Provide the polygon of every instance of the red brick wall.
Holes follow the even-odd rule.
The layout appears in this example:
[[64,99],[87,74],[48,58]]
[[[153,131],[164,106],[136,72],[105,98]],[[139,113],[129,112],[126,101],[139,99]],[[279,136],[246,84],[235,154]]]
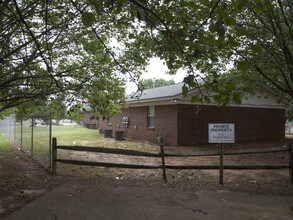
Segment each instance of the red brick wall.
[[[147,108],[146,106],[144,107],[138,107],[130,108],[129,111],[129,116],[130,122],[129,127],[127,130],[127,137],[134,139],[148,141],[156,143],[156,130],[147,128]],[[157,109],[155,109],[155,116],[157,112]]]
[[178,146],[194,145],[198,143],[207,143],[208,139],[208,123],[235,123],[235,136],[236,142],[279,139],[284,138],[285,132],[284,133],[285,121],[285,114],[284,109],[275,109],[255,108],[233,107],[198,106],[200,107],[188,105],[178,105]]
[[[164,137],[165,146],[193,146],[197,144],[208,142],[208,123],[235,123],[235,134],[236,142],[279,139],[284,138],[285,120],[285,114],[284,109],[247,108],[241,107],[224,107],[206,106],[178,105],[171,105],[167,106],[155,106],[155,129],[147,129],[147,107],[134,107],[124,110],[120,113],[112,118],[112,126],[108,125],[106,120],[98,122],[102,130],[109,129],[113,130],[113,136],[116,131],[124,131],[126,137],[139,140],[143,140],[156,143],[157,138],[156,134],[157,132]],[[123,116],[127,116],[130,121],[127,130],[122,122]]]
[[96,120],[97,114],[94,112],[84,112],[82,113],[81,114],[81,119],[80,124],[97,124],[98,120]]
[[115,131],[124,131],[125,129],[125,127],[123,123],[122,125],[122,120],[123,116],[127,116],[127,110],[123,110],[122,112],[112,117],[112,123],[110,124],[108,124],[108,120],[104,120],[100,119],[99,122],[99,128],[102,130],[113,130],[113,136]]
[[167,105],[163,106],[156,106],[155,109],[155,126],[156,130],[164,139],[164,145],[169,146],[177,146],[177,105]]
[[[127,138],[149,141],[150,142],[156,143],[157,139],[157,132],[164,137],[165,145],[177,146],[177,132],[176,128],[177,122],[177,106],[173,106],[155,106],[155,128],[151,129],[147,128],[147,106],[143,107],[134,107],[124,110],[120,113],[112,117],[112,125],[110,126],[108,125],[106,120],[100,121],[100,127],[102,130],[109,129],[113,129],[113,135],[117,131],[124,131]],[[125,115],[128,117],[130,122],[127,128],[122,124],[122,119]]]

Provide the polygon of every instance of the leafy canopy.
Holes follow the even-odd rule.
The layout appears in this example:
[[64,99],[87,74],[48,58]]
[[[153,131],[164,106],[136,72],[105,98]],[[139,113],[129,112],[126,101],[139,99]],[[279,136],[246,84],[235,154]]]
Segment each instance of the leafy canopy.
[[[108,111],[117,112],[124,100],[123,80],[128,77],[135,81],[148,63],[148,58],[156,56],[164,59],[172,75],[180,68],[188,70],[183,89],[184,93],[193,88],[199,88],[199,95],[192,100],[204,102],[214,101],[219,104],[240,103],[244,94],[259,91],[270,90],[291,102],[293,93],[293,4],[291,0],[258,0],[254,1],[238,0],[177,0],[173,1],[161,0],[99,0],[81,1],[69,0],[59,1],[14,0],[0,2],[0,85],[0,111],[37,99],[47,99],[51,96],[63,93],[73,106],[78,106],[82,103],[87,103],[94,110],[101,114],[112,114]],[[203,81],[208,91],[201,91],[201,81]],[[217,94],[212,97],[210,92]]]
[[0,8],[0,79],[0,112],[13,107],[17,107],[25,103],[31,102],[31,106],[39,100],[47,100],[53,97],[63,95],[73,108],[85,104],[102,115],[107,114],[112,111],[117,112],[124,101],[124,75],[128,73],[133,77],[139,74],[141,67],[146,65],[146,61],[139,56],[136,49],[130,47],[126,50],[114,50],[111,41],[114,37],[119,37],[112,31],[119,32],[122,37],[128,29],[128,24],[123,28],[117,27],[117,23],[105,11],[98,21],[93,13],[101,10],[105,6],[73,1],[38,1],[34,0],[20,1],[0,1]]

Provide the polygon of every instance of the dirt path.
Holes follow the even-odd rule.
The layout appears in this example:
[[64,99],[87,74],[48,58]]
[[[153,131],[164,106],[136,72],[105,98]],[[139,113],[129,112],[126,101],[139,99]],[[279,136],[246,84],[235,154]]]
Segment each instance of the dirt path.
[[48,174],[45,170],[34,163],[31,159],[21,152],[14,148],[4,151],[0,151],[0,217],[7,215],[7,214],[16,210],[28,203],[63,183],[65,183],[68,179],[68,177],[58,176],[52,176]]

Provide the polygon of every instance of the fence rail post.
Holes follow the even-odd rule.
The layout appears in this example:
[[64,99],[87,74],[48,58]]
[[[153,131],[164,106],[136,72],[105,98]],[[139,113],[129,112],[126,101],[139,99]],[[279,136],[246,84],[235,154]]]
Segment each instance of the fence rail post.
[[224,173],[223,175],[224,171],[223,158],[224,154],[223,149],[223,143],[221,143],[220,148],[220,163],[219,178],[219,184],[223,185]]
[[293,184],[293,143],[292,140],[289,144],[289,166],[290,164],[289,171],[289,176],[291,184]]
[[51,150],[52,156],[51,154],[52,161],[52,165],[51,174],[55,175],[57,172],[57,165],[56,161],[57,155],[57,140],[58,139],[54,138],[52,140],[52,152]]
[[166,171],[165,162],[165,158],[163,144],[163,137],[159,136],[158,138],[158,142],[160,146],[160,152],[162,160],[162,164],[163,178],[166,183],[167,181]]

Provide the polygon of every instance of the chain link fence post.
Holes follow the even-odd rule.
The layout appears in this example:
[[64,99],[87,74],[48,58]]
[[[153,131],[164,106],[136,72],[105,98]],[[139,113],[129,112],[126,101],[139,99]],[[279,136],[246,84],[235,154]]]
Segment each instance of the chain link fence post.
[[49,147],[48,145],[49,149],[49,169],[51,172],[53,168],[52,167],[53,162],[51,161],[53,160],[52,155],[52,115],[50,111],[49,116]]
[[20,130],[20,149],[23,150],[23,118],[24,117],[20,116],[20,127],[21,125]]
[[34,149],[33,149],[34,135],[34,118],[32,115],[31,120],[31,156],[33,159],[33,153]]

